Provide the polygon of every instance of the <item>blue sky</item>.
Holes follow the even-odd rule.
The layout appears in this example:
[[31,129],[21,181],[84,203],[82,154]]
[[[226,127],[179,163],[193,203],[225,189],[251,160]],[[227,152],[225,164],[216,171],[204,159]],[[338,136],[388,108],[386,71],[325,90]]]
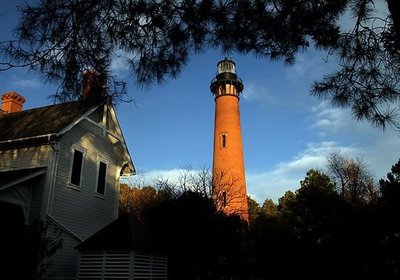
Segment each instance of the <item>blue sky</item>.
[[[243,56],[234,53],[229,56],[236,62],[237,72],[244,82],[244,90],[240,100],[242,132],[248,194],[261,203],[266,197],[275,200],[282,196],[286,190],[295,190],[309,169],[314,168],[325,169],[325,156],[334,151],[338,151],[350,157],[363,159],[369,166],[376,180],[383,178],[400,156],[398,152],[399,142],[399,134],[389,130],[383,132],[365,123],[353,120],[350,110],[336,108],[313,97],[308,93],[312,83],[335,68],[336,64],[332,57],[325,63],[326,53],[311,49],[304,53],[300,53],[294,66],[286,66],[281,62],[270,62],[264,59],[256,59],[250,55]],[[174,80],[170,79],[162,86],[155,85],[145,90],[137,87],[122,59],[113,61],[113,71],[128,82],[128,96],[135,101],[117,105],[117,113],[130,152],[139,175],[132,179],[151,184],[154,178],[174,178],[179,174],[181,169],[189,166],[195,169],[211,166],[212,160],[214,110],[214,100],[209,89],[211,79],[215,77],[217,62],[225,57],[216,50],[210,50],[202,54],[193,56],[178,78]],[[54,92],[55,85],[44,85],[38,74],[30,73],[23,69],[19,69],[0,73],[0,94],[9,91],[16,91],[26,97],[25,109],[48,105],[53,102],[46,98]],[[0,2],[0,40],[10,39],[10,33],[16,22],[16,4]]]

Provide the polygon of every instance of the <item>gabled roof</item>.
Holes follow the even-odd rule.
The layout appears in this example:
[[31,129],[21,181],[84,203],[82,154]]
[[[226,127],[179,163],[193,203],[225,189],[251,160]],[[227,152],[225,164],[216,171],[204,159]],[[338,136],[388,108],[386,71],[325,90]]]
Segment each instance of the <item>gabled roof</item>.
[[[84,119],[89,121],[103,129],[117,141],[121,144],[124,161],[124,166],[123,170],[124,175],[130,175],[135,174],[135,169],[127,147],[115,113],[111,103],[99,102],[94,102],[91,100],[80,100],[78,101],[69,102],[16,112],[12,113],[8,113],[0,115],[0,151],[12,148],[21,147],[30,147],[56,140]],[[116,132],[109,131],[105,123],[97,123],[87,117],[102,106],[106,106]]]
[[131,213],[125,213],[115,220],[97,232],[77,246],[76,249],[83,251],[109,251],[122,250],[126,251],[130,250],[149,251],[149,245],[145,228]]
[[53,105],[11,113],[0,115],[0,142],[29,138],[47,135],[56,134],[64,128],[78,119],[86,112],[90,109],[99,106],[99,104],[95,105],[88,102],[76,101]]

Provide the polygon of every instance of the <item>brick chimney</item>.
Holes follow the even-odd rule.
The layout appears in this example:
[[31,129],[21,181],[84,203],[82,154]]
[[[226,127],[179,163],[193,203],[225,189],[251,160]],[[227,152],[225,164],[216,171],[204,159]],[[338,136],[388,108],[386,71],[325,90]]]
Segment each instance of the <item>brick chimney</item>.
[[92,102],[96,102],[99,101],[104,94],[104,87],[103,89],[104,81],[104,76],[98,73],[97,71],[93,70],[88,70],[83,73],[83,84],[82,91],[81,100],[87,100]]
[[22,111],[23,104],[26,102],[25,98],[21,95],[16,92],[12,91],[11,92],[7,92],[2,95],[1,96],[2,103],[1,105],[1,109],[2,113],[9,113],[18,112]]

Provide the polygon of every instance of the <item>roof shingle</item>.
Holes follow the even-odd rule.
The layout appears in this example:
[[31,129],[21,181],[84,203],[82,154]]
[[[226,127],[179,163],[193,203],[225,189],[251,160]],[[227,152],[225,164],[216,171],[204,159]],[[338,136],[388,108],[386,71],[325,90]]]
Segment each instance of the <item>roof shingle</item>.
[[74,101],[65,103],[53,105],[11,113],[0,115],[0,142],[45,135],[57,133],[70,124],[81,117],[83,113],[84,113],[92,107],[97,106],[92,103],[79,101]]

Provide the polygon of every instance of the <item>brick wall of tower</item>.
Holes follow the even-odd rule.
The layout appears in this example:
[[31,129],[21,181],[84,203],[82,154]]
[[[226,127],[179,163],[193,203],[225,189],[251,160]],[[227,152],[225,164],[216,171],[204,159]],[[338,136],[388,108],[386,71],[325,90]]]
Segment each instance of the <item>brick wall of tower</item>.
[[238,96],[233,94],[229,94],[231,90],[231,86],[227,86],[225,95],[219,95],[215,100],[215,116],[214,139],[213,170],[213,175],[214,185],[213,196],[218,208],[229,214],[238,214],[243,220],[248,221],[248,208],[246,186],[244,159],[242,144],[242,140],[240,119],[239,100]]

